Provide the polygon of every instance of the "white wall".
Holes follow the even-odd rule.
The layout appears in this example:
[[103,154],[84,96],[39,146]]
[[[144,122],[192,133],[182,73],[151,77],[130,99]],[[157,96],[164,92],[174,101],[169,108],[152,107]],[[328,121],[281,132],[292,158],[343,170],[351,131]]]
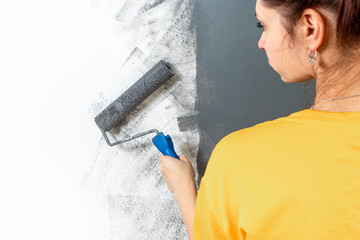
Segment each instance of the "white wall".
[[0,42],[1,116],[1,153],[0,182],[2,191],[0,203],[1,228],[0,239],[107,239],[109,235],[109,220],[108,213],[92,199],[82,186],[82,177],[92,157],[98,138],[97,132],[93,131],[93,120],[86,115],[89,105],[98,94],[102,79],[114,79],[114,72],[129,50],[118,43],[118,37],[113,33],[112,20],[94,12],[89,6],[89,1],[48,1],[44,0],[30,1],[9,0],[0,2],[0,21],[1,37]]
[[[154,34],[155,38],[140,38],[135,25],[128,26],[121,17],[130,19],[127,13],[138,19],[134,9],[136,4],[131,5],[126,14],[116,18],[116,8],[123,9],[125,1],[97,0],[92,2],[88,0],[1,0],[0,5],[0,110],[0,150],[0,239],[130,239],[125,236],[134,236],[134,221],[140,212],[119,213],[127,199],[138,201],[131,205],[145,211],[153,207],[156,214],[174,214],[179,218],[179,213],[155,167],[143,168],[149,162],[156,163],[157,150],[146,142],[150,137],[133,143],[132,148],[122,147],[111,149],[105,144],[93,120],[94,116],[148,70],[150,66],[162,59],[166,59],[172,63],[181,80],[161,90],[156,97],[143,106],[135,120],[136,128],[130,123],[124,127],[127,134],[133,134],[153,128],[157,128],[172,135],[178,154],[185,154],[195,161],[198,143],[198,131],[179,132],[175,118],[192,113],[195,100],[195,65],[194,42],[170,46],[177,43],[174,36]],[[165,15],[171,24],[163,24],[169,29],[175,24],[170,18],[171,14],[165,14],[177,1],[169,1],[171,5],[167,5],[162,9],[144,14],[145,17]],[[145,187],[148,178],[159,182],[156,189],[161,189],[153,199],[152,181]],[[148,235],[155,239],[162,239],[159,234],[164,237],[164,231],[151,230]],[[132,194],[133,189],[126,189],[126,182],[140,186],[136,193]],[[158,221],[153,213],[147,213],[148,225]],[[138,180],[129,178],[140,171],[141,176],[149,174]],[[133,147],[145,144],[146,151],[136,151]],[[177,236],[181,239],[185,236],[183,230]],[[147,30],[151,31],[150,25],[143,25]],[[148,36],[147,31],[141,31],[144,36]],[[179,102],[191,103],[183,106]],[[142,1],[143,5],[150,1]]]

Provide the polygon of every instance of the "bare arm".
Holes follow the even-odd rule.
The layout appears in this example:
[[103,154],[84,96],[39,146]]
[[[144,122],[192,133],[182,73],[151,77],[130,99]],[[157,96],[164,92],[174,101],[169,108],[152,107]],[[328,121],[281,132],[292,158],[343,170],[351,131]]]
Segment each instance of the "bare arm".
[[195,184],[194,188],[189,189],[188,193],[179,194],[179,195],[174,194],[174,196],[177,202],[183,217],[188,234],[190,240],[192,240],[192,233],[194,217],[195,209],[196,198],[197,196],[196,186]]
[[181,212],[183,219],[185,223],[188,234],[190,240],[192,240],[192,233],[196,199],[197,195],[197,191],[196,187],[194,170],[190,161],[183,155],[179,156],[180,160],[167,156],[162,155],[158,158],[161,163],[160,169],[162,176],[166,182],[170,191],[174,194],[174,197],[177,202]]

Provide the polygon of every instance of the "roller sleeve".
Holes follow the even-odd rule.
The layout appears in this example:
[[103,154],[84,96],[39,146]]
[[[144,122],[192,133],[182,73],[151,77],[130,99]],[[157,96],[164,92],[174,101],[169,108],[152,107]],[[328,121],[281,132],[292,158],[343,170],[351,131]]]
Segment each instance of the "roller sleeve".
[[103,130],[108,131],[120,124],[121,122],[126,116],[128,114],[164,83],[171,78],[174,74],[169,66],[162,60],[158,63],[136,82],[119,97],[98,115],[95,117],[95,121],[98,127]]

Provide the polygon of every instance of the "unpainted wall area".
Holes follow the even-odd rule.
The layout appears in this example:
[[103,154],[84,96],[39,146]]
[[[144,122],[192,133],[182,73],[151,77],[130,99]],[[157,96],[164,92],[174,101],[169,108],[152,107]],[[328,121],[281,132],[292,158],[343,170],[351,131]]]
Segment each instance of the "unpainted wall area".
[[225,1],[209,0],[203,1],[197,0],[194,14],[197,30],[196,34],[197,48],[196,54],[197,68],[197,87],[198,99],[196,107],[199,113],[200,144],[197,159],[199,176],[203,176],[205,169],[213,148],[221,138],[234,131],[249,127],[268,120],[272,120],[311,106],[311,102],[314,96],[315,84],[314,80],[304,83],[287,84],[282,81],[277,73],[269,66],[265,52],[259,49],[257,44],[262,31],[256,27],[257,20],[255,16],[255,0],[248,1],[230,0]]

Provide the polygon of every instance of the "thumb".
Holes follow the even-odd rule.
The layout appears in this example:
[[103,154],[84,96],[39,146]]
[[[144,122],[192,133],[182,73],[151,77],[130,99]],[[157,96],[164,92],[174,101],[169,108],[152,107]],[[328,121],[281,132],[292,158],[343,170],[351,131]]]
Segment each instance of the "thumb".
[[184,162],[189,162],[189,161],[186,157],[185,155],[179,155],[179,159]]

